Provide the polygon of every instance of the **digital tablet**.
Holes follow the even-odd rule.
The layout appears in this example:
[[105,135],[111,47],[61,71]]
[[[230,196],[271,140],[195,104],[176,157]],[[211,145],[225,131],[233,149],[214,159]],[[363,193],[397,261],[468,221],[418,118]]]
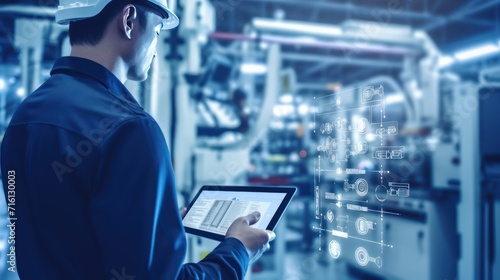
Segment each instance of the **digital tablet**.
[[296,187],[273,187],[251,186],[211,186],[207,185],[202,187],[188,207],[187,211],[183,219],[183,224],[185,228],[186,232],[219,241],[223,241],[228,228],[238,217],[244,216],[256,211],[260,211],[261,217],[257,223],[251,226],[260,229],[274,230],[285,210],[289,204],[296,191]]

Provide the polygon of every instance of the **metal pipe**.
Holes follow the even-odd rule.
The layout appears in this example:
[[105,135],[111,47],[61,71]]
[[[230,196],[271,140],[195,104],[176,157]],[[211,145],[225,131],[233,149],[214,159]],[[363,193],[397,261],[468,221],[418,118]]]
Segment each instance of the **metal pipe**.
[[336,41],[324,41],[295,37],[289,37],[270,35],[262,35],[258,36],[230,33],[216,32],[209,35],[213,39],[219,40],[240,41],[265,42],[270,43],[276,43],[282,45],[291,45],[296,46],[336,50],[343,51],[346,57],[358,53],[372,53],[402,56],[411,56],[416,57],[422,55],[422,51],[407,47],[392,46],[371,43]]
[[350,58],[342,56],[337,56],[315,55],[310,54],[288,53],[283,53],[281,57],[285,60],[299,61],[316,62],[322,62],[329,65],[333,64],[338,65],[342,64],[345,65],[353,65],[366,67],[379,68],[395,68],[399,69],[403,67],[403,63],[401,61],[397,62],[381,61],[379,58],[378,60],[374,59],[354,58]]
[[0,14],[11,14],[17,17],[29,17],[39,19],[54,19],[56,10],[56,8],[51,7],[47,7],[35,5],[3,5],[0,9]]
[[369,16],[375,20],[382,15],[387,17],[387,23],[391,21],[392,18],[407,19],[416,19],[423,20],[441,19],[444,17],[425,12],[404,10],[402,6],[392,7],[388,2],[386,7],[371,7],[356,5],[352,3],[335,3],[327,1],[309,1],[287,0],[245,0],[245,2],[249,2],[266,4],[270,3],[286,6],[300,7],[302,9],[318,9],[330,11],[349,11],[354,12],[357,14]]

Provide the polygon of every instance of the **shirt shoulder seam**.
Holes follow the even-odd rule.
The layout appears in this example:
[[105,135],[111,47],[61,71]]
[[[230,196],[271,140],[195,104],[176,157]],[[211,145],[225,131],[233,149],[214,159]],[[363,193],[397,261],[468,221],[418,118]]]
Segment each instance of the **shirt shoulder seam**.
[[[90,139],[80,131],[77,131],[73,129],[60,125],[52,123],[44,122],[21,122],[23,123],[18,123],[10,125],[9,124],[9,128],[12,127],[27,125],[34,124],[47,125],[60,128],[71,132],[90,141],[92,140]],[[133,116],[135,117],[128,118],[118,122],[116,126],[114,127],[112,132],[111,132],[102,139],[102,141],[103,141],[109,137],[115,131],[121,126],[126,123],[134,121],[142,118],[147,120],[150,119],[146,116]]]

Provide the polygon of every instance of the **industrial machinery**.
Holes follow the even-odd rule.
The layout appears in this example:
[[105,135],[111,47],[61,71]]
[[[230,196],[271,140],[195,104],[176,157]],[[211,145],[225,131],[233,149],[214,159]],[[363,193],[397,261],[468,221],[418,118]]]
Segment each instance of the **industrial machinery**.
[[[495,220],[498,214],[499,156],[493,111],[499,102],[497,68],[483,72],[481,85],[462,81],[452,73],[439,73],[440,52],[425,32],[392,23],[348,20],[339,25],[316,24],[278,19],[254,18],[243,34],[215,33],[215,10],[210,0],[200,0],[171,6],[182,18],[180,27],[160,36],[158,47],[159,59],[154,60],[149,79],[144,83],[128,82],[127,86],[144,107],[158,122],[170,147],[177,179],[178,199],[181,205],[186,204],[202,185],[246,184],[249,169],[280,182],[271,172],[290,177],[308,177],[302,182],[303,226],[296,228],[303,238],[300,242],[322,252],[327,260],[345,266],[352,276],[393,279],[477,279],[496,279],[500,273],[498,255],[500,250],[494,238],[500,227]],[[68,46],[65,28],[51,23],[54,11],[29,7],[0,7],[0,13],[16,14],[14,42],[21,54],[20,92],[29,93],[43,81],[42,53],[47,44],[56,45],[62,54],[67,54]],[[377,72],[369,78],[335,86],[300,84],[293,69],[282,69],[284,60],[353,65],[368,71],[375,69],[396,69],[397,75]],[[280,234],[287,222],[282,220],[278,229],[278,239],[272,243],[272,253],[262,256],[266,263],[260,267],[263,271],[247,274],[251,279],[278,279],[284,275],[285,236]],[[198,261],[217,244],[191,235],[187,261]],[[290,46],[326,50],[332,53],[329,57],[285,52],[281,48]],[[0,120],[5,126],[10,114],[4,109],[0,114]],[[310,92],[310,98],[299,99],[298,92]],[[266,157],[267,165],[259,166],[259,156]],[[289,151],[300,145],[300,156]],[[8,101],[2,97],[0,101],[3,109]],[[253,75],[243,70],[250,65]],[[0,246],[0,260],[6,255]],[[290,111],[298,116],[293,120]]]

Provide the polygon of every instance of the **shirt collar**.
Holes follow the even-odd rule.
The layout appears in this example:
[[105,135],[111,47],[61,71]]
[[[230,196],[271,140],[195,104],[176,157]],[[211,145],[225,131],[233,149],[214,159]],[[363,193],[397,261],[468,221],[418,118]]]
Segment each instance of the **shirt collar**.
[[108,89],[108,92],[121,99],[135,104],[140,107],[136,100],[129,91],[113,73],[100,64],[88,59],[78,57],[66,56],[57,59],[50,73],[52,75],[60,73],[83,75],[96,80]]

